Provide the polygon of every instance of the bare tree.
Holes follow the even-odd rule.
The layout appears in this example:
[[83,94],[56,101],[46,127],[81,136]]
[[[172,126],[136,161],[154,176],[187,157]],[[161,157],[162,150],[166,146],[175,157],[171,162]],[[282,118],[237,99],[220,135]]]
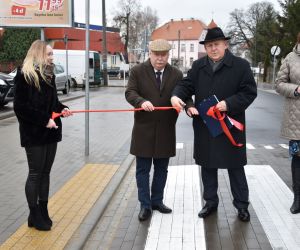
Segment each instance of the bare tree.
[[147,7],[142,10],[140,0],[120,0],[118,4],[118,8],[113,19],[114,23],[114,26],[119,27],[122,33],[122,37],[125,43],[125,52],[127,56],[128,48],[129,48],[133,51],[138,52],[137,55],[140,55],[142,51],[146,48],[145,44],[147,44],[148,39],[150,33],[154,30],[157,25],[158,19],[156,11],[151,9],[150,7]]
[[119,27],[122,33],[122,36],[125,42],[125,47],[126,59],[128,63],[128,58],[127,54],[128,50],[128,46],[130,38],[130,33],[131,21],[133,17],[134,14],[139,11],[141,7],[140,4],[139,0],[119,0],[118,5],[118,10],[117,10],[113,19],[114,23],[115,23],[114,26]]
[[142,54],[146,52],[149,39],[152,32],[157,26],[158,22],[158,18],[155,10],[153,10],[149,7],[145,7],[144,10],[137,12],[133,21],[133,23],[132,27],[135,27],[129,31],[133,32],[132,33],[130,37],[132,38],[129,42],[131,48],[136,48],[138,53],[137,54],[139,57],[143,55]]
[[[253,66],[257,66],[258,62],[262,62],[265,68],[264,73],[264,79],[266,79],[267,68],[270,63],[270,49],[274,44],[276,40],[277,34],[276,28],[277,18],[276,20],[277,15],[272,4],[268,2],[258,2],[253,4],[245,11],[242,9],[236,9],[230,13],[230,22],[227,30],[229,35],[232,37],[231,42],[232,47],[242,48],[244,52],[246,48],[250,53],[250,57]],[[235,50],[239,51],[238,49]]]

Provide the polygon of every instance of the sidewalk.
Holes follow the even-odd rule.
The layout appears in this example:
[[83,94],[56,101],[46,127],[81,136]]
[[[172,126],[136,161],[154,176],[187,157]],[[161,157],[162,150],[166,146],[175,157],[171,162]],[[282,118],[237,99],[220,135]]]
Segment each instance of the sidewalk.
[[[133,157],[128,155],[129,149],[130,133],[133,121],[131,113],[111,114],[96,114],[90,117],[90,156],[84,156],[85,147],[84,130],[84,114],[77,114],[72,117],[63,120],[63,141],[59,143],[57,154],[51,174],[51,180],[49,210],[54,222],[51,232],[40,232],[26,226],[28,211],[24,193],[24,188],[27,172],[26,156],[19,144],[18,124],[15,116],[5,119],[0,127],[2,147],[1,151],[0,184],[1,189],[0,198],[0,249],[63,249],[77,230],[83,230],[75,242],[78,250],[86,239],[81,237],[89,235],[88,228],[92,229],[91,223],[95,223],[106,206],[115,189],[119,185],[126,170],[131,164]],[[107,109],[128,108],[129,106],[124,99],[124,90],[120,88],[101,88],[96,91],[91,91],[90,108]],[[84,98],[63,101],[72,109],[84,109]]]
[[[84,156],[85,145],[84,128],[84,114],[78,114],[63,120],[63,141],[59,143],[57,154],[51,174],[50,201],[50,214],[55,224],[50,232],[40,232],[26,226],[28,211],[24,193],[24,185],[27,173],[27,165],[24,151],[19,145],[18,125],[15,117],[7,118],[0,127],[2,146],[0,157],[2,161],[0,168],[0,249],[121,249],[133,249],[137,250],[148,249],[170,250],[177,249],[187,250],[194,249],[260,249],[272,249],[260,219],[255,209],[250,205],[251,223],[243,223],[237,220],[236,211],[232,205],[228,177],[225,171],[219,172],[219,191],[220,203],[218,211],[215,215],[203,220],[196,217],[202,201],[196,186],[200,187],[199,179],[194,182],[190,181],[196,172],[191,176],[189,169],[194,168],[192,130],[183,126],[189,121],[184,115],[179,118],[176,156],[170,160],[170,174],[166,190],[166,203],[173,208],[174,213],[166,216],[155,212],[151,220],[140,224],[137,218],[139,207],[135,182],[135,169],[134,158],[128,154],[133,120],[133,113],[114,114],[110,113],[101,114],[96,113],[90,116],[90,156]],[[119,81],[113,83],[121,88],[112,88],[102,87],[90,93],[90,109],[116,109],[129,107],[124,98],[124,90]],[[249,164],[266,164],[271,160],[286,176],[286,171],[282,169],[286,159],[276,163],[269,152],[259,149],[265,158],[257,157],[257,153],[250,152]],[[75,99],[63,101],[72,109],[84,109],[84,99]],[[183,248],[184,244],[191,247],[191,241],[187,242],[187,238],[197,240],[198,248]],[[283,149],[278,149],[275,154],[283,154]],[[205,235],[200,235],[199,228],[203,228]],[[193,207],[193,211],[188,207],[184,208],[188,203]],[[251,180],[256,180],[252,172]],[[194,234],[197,238],[192,238],[190,234]],[[196,190],[193,194],[191,190]],[[268,218],[265,214],[263,218]]]

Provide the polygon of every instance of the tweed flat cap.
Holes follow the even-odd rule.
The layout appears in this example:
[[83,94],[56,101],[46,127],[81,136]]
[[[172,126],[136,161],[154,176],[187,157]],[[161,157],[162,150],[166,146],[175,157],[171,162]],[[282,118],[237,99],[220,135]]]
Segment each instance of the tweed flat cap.
[[165,51],[169,51],[171,49],[171,45],[169,44],[167,40],[163,39],[159,39],[152,41],[150,45],[149,44],[149,49],[152,51],[156,52]]

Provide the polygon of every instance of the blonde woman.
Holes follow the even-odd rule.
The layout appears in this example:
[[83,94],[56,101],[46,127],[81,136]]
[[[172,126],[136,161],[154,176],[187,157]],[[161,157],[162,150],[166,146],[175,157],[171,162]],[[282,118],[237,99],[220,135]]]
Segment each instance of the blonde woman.
[[292,158],[291,164],[292,176],[292,184],[294,195],[294,200],[290,210],[292,214],[300,213],[300,33],[299,31],[297,38],[296,44],[292,51],[286,57],[283,62],[277,75],[277,78],[275,83],[276,91],[280,94],[285,97],[285,102],[282,122],[281,131],[281,136],[289,141],[289,151]]
[[55,76],[53,72],[53,49],[43,41],[35,40],[28,51],[22,67],[18,69],[15,79],[15,89],[14,110],[19,122],[19,126],[21,146],[25,148],[29,169],[28,177],[26,182],[25,189],[26,196],[30,212],[28,219],[28,227],[34,227],[38,230],[47,231],[51,229],[52,221],[49,216],[47,207],[49,194],[50,172],[56,154],[57,144],[62,138],[62,124],[60,118],[51,119],[52,112],[63,112],[63,116],[66,117],[72,114],[70,110],[58,100],[55,82]]

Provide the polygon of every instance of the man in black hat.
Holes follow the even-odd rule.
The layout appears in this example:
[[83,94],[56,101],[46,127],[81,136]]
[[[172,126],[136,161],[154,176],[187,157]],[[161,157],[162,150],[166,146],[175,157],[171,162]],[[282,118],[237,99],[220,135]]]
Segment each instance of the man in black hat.
[[[233,198],[233,205],[238,209],[238,218],[242,221],[250,221],[250,215],[248,210],[249,200],[249,192],[244,167],[247,163],[246,150],[246,140],[245,131],[240,131],[234,127],[229,130],[235,140],[242,145],[234,145],[228,138],[224,132],[215,137],[211,135],[208,128],[199,115],[197,108],[203,100],[215,95],[219,101],[216,105],[216,109],[226,114],[241,123],[245,125],[245,109],[253,102],[257,95],[257,89],[255,81],[248,62],[241,58],[234,56],[228,49],[228,43],[229,37],[225,37],[222,30],[218,27],[208,30],[204,41],[200,41],[204,46],[208,55],[196,61],[193,64],[186,77],[175,87],[171,100],[173,107],[186,107],[188,114],[193,117],[194,139],[194,158],[196,163],[201,166],[201,171],[203,186],[203,197],[206,203],[197,216],[204,218],[217,210],[219,200],[217,192],[218,186],[218,168],[227,169],[229,175],[231,190]],[[184,102],[193,95],[195,95],[195,108]]]

